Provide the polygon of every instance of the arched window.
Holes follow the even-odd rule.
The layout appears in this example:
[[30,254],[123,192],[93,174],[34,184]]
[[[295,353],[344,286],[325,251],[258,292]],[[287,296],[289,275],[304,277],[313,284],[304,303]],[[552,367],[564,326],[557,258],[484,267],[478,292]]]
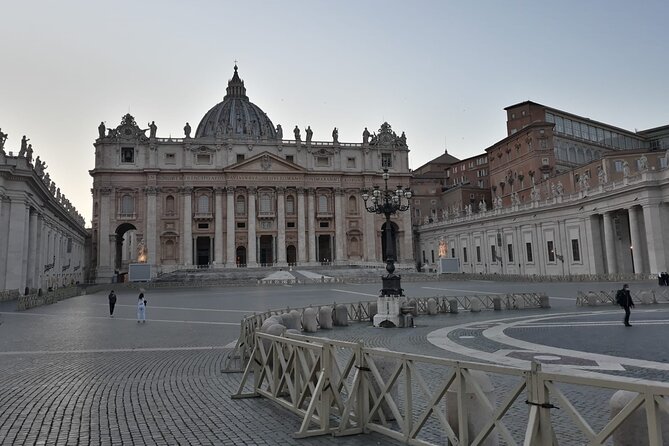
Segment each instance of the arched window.
[[295,199],[293,195],[288,195],[286,198],[286,214],[295,214]]
[[357,200],[355,196],[350,196],[348,202],[348,213],[351,214],[356,214],[358,213],[358,209]]
[[121,214],[126,215],[130,215],[134,214],[134,198],[130,195],[127,194],[122,196],[121,203]]
[[263,213],[267,213],[271,212],[271,198],[269,193],[261,193],[259,202],[260,212]]
[[236,210],[236,215],[245,215],[246,213],[246,201],[244,196],[243,195],[239,195],[236,200],[236,207],[235,212]]
[[328,213],[328,199],[326,195],[319,195],[318,206],[318,212],[321,213]]
[[198,199],[198,205],[197,212],[203,214],[209,213],[209,197],[206,195],[200,195]]
[[168,195],[165,200],[165,213],[168,215],[173,215],[175,212],[175,200],[174,196],[170,195]]
[[168,240],[165,242],[164,249],[164,258],[167,259],[174,259],[175,257],[175,245],[173,240]]

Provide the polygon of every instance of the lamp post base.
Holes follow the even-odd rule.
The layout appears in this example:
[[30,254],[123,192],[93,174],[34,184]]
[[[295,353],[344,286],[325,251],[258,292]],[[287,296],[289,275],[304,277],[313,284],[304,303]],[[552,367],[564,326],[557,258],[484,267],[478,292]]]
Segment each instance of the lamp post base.
[[377,309],[378,313],[373,317],[373,323],[374,327],[390,328],[401,327],[405,327],[406,325],[404,317],[401,313],[401,308],[406,302],[406,298],[403,296],[393,295],[395,296],[380,296],[377,300]]
[[400,281],[402,276],[390,273],[386,276],[382,277],[382,283],[381,296],[404,296]]

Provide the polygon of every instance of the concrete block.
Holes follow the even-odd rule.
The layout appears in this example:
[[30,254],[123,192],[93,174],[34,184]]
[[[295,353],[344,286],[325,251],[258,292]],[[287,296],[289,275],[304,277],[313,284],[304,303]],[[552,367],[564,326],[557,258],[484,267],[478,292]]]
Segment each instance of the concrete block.
[[[473,440],[482,428],[492,417],[494,411],[487,409],[483,402],[475,395],[473,388],[473,383],[468,380],[465,383],[465,407],[467,418],[468,433],[470,441]],[[457,436],[459,429],[458,396],[459,388],[457,380],[452,387],[448,390],[446,397],[446,413],[448,421]],[[488,400],[494,408],[496,403],[495,400],[494,388],[488,375],[482,371],[470,370],[470,377],[481,389]],[[497,446],[499,443],[499,436],[495,429],[481,444],[483,446]]]
[[333,329],[333,312],[332,307],[328,306],[323,306],[325,307],[320,307],[318,314],[318,318],[319,324],[321,329]]
[[348,319],[348,314],[347,307],[343,305],[336,305],[334,312],[334,316],[333,320],[335,326],[349,326]]
[[302,317],[302,326],[304,331],[307,332],[312,333],[317,331],[318,325],[317,314],[317,310],[313,308],[308,308],[304,310]]
[[427,314],[430,315],[436,315],[437,313],[437,303],[436,299],[432,298],[429,298],[427,302]]
[[[638,408],[622,423],[620,427],[613,432],[613,441],[615,446],[630,445],[645,445],[650,444],[648,436],[646,413],[644,406]],[[623,390],[618,390],[611,398],[609,402],[610,414],[610,418],[615,417],[629,401],[636,397],[637,393]],[[659,408],[660,414],[659,421],[662,431],[663,445],[669,440],[669,414]]]

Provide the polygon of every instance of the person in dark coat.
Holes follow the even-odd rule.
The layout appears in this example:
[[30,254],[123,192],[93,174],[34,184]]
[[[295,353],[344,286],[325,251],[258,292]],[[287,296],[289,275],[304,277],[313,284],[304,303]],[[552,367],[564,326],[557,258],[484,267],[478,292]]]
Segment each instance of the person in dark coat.
[[624,284],[622,289],[617,292],[616,297],[617,302],[625,311],[624,325],[630,328],[631,324],[629,322],[630,315],[631,313],[630,308],[634,308],[634,303],[631,297],[628,284]]
[[114,310],[117,299],[117,297],[114,292],[113,289],[109,294],[108,298],[109,302],[109,307],[110,317],[114,318],[113,317]]

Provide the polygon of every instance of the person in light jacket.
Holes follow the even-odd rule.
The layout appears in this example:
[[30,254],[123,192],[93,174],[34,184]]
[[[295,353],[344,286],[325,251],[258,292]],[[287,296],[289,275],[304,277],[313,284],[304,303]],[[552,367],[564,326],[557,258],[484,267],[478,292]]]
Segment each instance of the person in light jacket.
[[144,294],[140,293],[138,297],[137,312],[137,322],[140,323],[145,323],[146,321],[146,301],[144,298]]

